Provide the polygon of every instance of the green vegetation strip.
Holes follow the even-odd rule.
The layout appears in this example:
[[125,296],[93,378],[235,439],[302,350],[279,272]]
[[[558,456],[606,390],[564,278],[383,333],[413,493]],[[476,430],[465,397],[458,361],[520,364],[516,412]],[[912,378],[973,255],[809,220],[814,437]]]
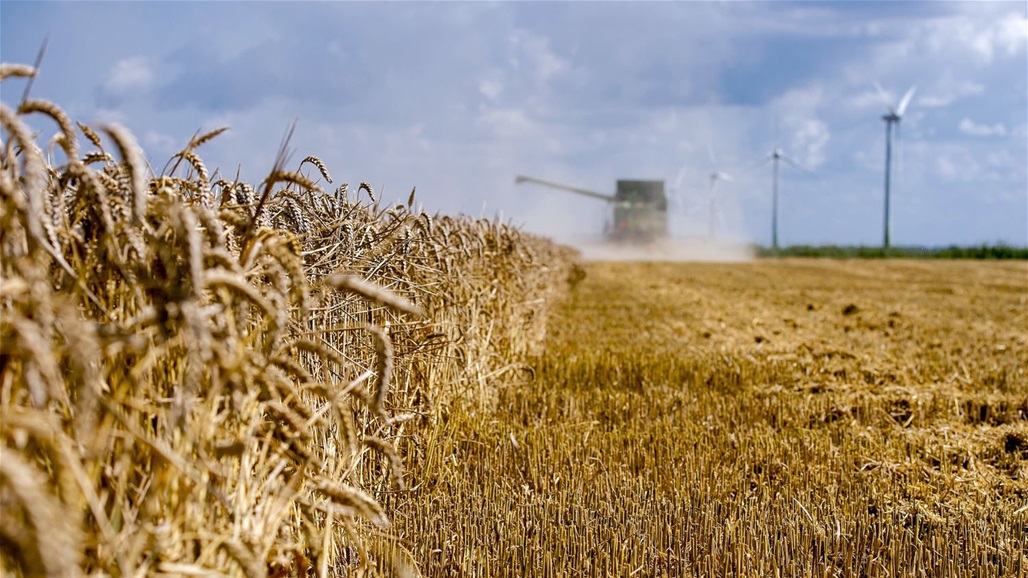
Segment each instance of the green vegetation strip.
[[1003,259],[1028,259],[1028,247],[1018,247],[1006,245],[986,245],[976,246],[919,247],[915,246],[899,247],[838,246],[834,245],[821,246],[799,245],[776,249],[765,247],[759,247],[756,252],[758,256],[763,258],[784,257],[843,258],[893,258],[916,259],[969,259],[980,260]]

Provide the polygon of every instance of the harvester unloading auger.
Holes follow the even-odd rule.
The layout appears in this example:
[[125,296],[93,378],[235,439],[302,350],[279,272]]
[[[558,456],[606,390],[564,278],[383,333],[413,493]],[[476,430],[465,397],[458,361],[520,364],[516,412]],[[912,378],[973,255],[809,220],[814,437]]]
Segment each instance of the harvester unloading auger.
[[663,180],[617,180],[617,193],[611,195],[540,179],[518,175],[515,180],[516,184],[529,182],[582,195],[607,202],[613,207],[613,219],[605,228],[605,235],[609,240],[619,242],[640,242],[644,243],[667,237],[668,231],[667,199]]

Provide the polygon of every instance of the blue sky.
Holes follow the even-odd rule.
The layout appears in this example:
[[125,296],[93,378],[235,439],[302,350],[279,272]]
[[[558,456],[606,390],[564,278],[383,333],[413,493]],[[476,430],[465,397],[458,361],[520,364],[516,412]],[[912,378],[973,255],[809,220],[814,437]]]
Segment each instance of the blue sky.
[[[369,182],[389,199],[405,199],[413,186],[426,210],[503,216],[533,231],[566,238],[599,232],[608,211],[602,202],[512,182],[518,173],[613,193],[617,178],[680,180],[671,222],[676,236],[702,235],[706,231],[711,148],[719,169],[734,175],[715,189],[722,237],[769,243],[772,169],[757,162],[778,142],[787,154],[814,172],[808,175],[782,167],[779,235],[782,244],[880,244],[882,235],[885,107],[872,85],[877,79],[896,101],[914,83],[919,88],[902,123],[902,172],[893,171],[893,243],[899,245],[1028,244],[1028,13],[1025,2],[474,2],[417,3],[403,2],[4,2],[0,3],[0,61],[31,63],[46,33],[51,41],[32,96],[52,100],[85,123],[119,122],[134,133],[157,170],[198,131],[229,125],[231,130],[199,150],[209,167],[256,182],[265,176],[289,122],[297,118],[294,163],[311,153],[323,158],[337,182]],[[19,79],[0,86],[0,101],[15,106],[25,86]],[[32,119],[44,140],[55,130],[47,120]]]

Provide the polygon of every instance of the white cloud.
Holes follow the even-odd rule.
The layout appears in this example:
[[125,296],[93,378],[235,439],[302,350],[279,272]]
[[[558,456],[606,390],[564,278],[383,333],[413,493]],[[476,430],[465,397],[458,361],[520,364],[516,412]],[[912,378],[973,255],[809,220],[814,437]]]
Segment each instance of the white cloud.
[[783,151],[788,155],[795,155],[797,161],[809,168],[815,168],[826,162],[826,148],[832,135],[826,122],[820,118],[820,111],[824,101],[825,89],[819,84],[788,91],[773,102],[770,107],[775,110],[781,124],[779,128],[789,135],[785,140],[790,150]]
[[1003,136],[1007,134],[1006,127],[1001,123],[997,123],[993,125],[982,124],[978,124],[968,118],[963,118],[959,123],[958,128],[962,133],[973,136]]
[[927,94],[923,94],[915,99],[917,106],[928,108],[943,108],[949,106],[959,99],[968,96],[980,95],[985,92],[985,86],[980,83],[972,81],[964,81],[957,83],[953,83],[943,80],[935,91]]
[[824,92],[823,88],[819,85],[808,86],[789,90],[772,102],[773,107],[788,113],[794,114],[802,112],[808,112],[817,109],[822,103]]
[[842,67],[841,79],[856,89],[857,94],[847,91],[841,95],[845,106],[857,110],[881,106],[880,100],[870,85],[875,78],[894,91],[897,99],[909,84],[918,84],[919,92],[912,103],[912,107],[944,108],[971,96],[982,95],[999,82],[1014,82],[1017,89],[1024,72],[999,76],[998,71],[1004,69],[1024,68],[1023,61],[1018,62],[1018,55],[1023,57],[1028,36],[1027,23],[1024,14],[1011,13],[1009,4],[979,2],[937,3],[930,14],[878,20],[873,17],[871,22],[887,31],[860,52],[863,56]]
[[882,100],[869,81],[867,87],[857,92],[851,96],[845,97],[842,101],[843,106],[859,110],[870,108],[879,108],[883,106]]
[[117,62],[107,76],[103,86],[109,94],[123,96],[135,91],[147,90],[153,81],[153,74],[149,65],[144,57],[134,56]]
[[1020,175],[1023,180],[1028,171],[1028,167],[1023,158],[1018,158],[1017,154],[1007,149],[990,152],[984,156],[985,165],[991,169],[995,174]]
[[978,183],[982,188],[976,193],[981,200],[994,199],[1001,189],[994,185],[1009,181],[1010,175],[1016,173],[1018,164],[1024,165],[1022,160],[1019,164],[1011,155],[1001,152],[970,151],[965,148],[948,145],[940,145],[932,148],[932,165],[944,182],[953,183]]
[[1013,56],[1024,50],[1028,36],[1028,19],[1018,13],[1008,13],[997,15],[981,10],[976,6],[971,6],[968,10],[947,18],[930,21],[920,35],[920,42],[929,50],[936,53],[946,53],[956,51],[968,53],[976,57],[979,62],[990,63],[999,55]]
[[802,122],[794,134],[792,143],[794,148],[800,152],[801,162],[810,168],[815,168],[823,164],[826,159],[825,150],[831,136],[827,125],[819,120],[808,119]]
[[948,106],[953,103],[956,99],[955,95],[951,94],[944,95],[925,95],[919,98],[917,102],[920,106],[927,108],[943,108]]
[[494,100],[499,97],[503,90],[503,85],[500,81],[484,79],[479,82],[478,89],[480,93],[486,98],[490,100]]
[[1028,19],[1020,15],[1013,13],[1006,15],[996,27],[995,31],[996,43],[1000,45],[1004,48],[1007,55],[1013,55],[1024,49],[1028,40]]
[[531,136],[536,132],[534,124],[522,109],[516,108],[495,108],[484,110],[479,117],[479,122],[486,130],[490,137],[501,139],[519,139]]
[[130,122],[129,118],[125,111],[103,107],[99,107],[93,112],[92,119],[87,120],[90,123],[95,122],[105,124],[119,124],[129,126]]
[[960,173],[960,171],[956,164],[950,159],[946,157],[940,157],[936,159],[935,164],[939,174],[947,180],[956,180],[956,179]]
[[149,154],[153,154],[153,148],[163,152],[174,151],[176,146],[185,146],[176,137],[160,132],[152,130],[147,130],[143,136],[142,143]]
[[511,65],[517,70],[526,65],[537,81],[545,82],[569,68],[569,62],[558,55],[551,49],[549,39],[526,30],[520,29],[513,32],[510,37],[510,43],[515,55],[511,58]]

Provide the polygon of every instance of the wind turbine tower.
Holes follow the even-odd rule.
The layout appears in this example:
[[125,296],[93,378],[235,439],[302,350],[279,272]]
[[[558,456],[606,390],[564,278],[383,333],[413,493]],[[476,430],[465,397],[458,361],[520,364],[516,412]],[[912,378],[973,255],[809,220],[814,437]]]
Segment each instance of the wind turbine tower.
[[880,84],[876,82],[875,87],[886,106],[889,112],[881,117],[886,124],[886,150],[884,196],[884,236],[883,247],[887,249],[890,245],[890,181],[893,125],[896,125],[897,140],[900,138],[900,122],[916,90],[916,86],[912,86],[895,107]]
[[787,156],[778,145],[778,131],[776,122],[775,139],[775,145],[772,151],[762,162],[763,163],[770,161],[773,166],[773,184],[772,207],[772,249],[778,249],[778,197],[779,161],[783,161],[800,171],[810,174],[810,171],[805,168],[795,161]]
[[718,181],[732,181],[731,175],[719,170],[715,154],[712,147],[708,145],[707,150],[710,158],[712,170],[709,176],[710,183],[708,190],[709,223],[708,236],[708,240],[713,240],[715,236],[717,217],[717,209],[714,196]]

